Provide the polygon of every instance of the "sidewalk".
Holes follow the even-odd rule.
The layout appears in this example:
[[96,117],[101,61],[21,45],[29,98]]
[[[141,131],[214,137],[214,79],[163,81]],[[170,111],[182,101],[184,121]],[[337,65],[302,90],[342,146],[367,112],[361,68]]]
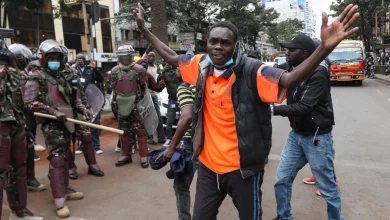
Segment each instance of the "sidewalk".
[[387,76],[384,74],[375,74],[375,77],[378,79],[390,82],[390,75],[389,72]]

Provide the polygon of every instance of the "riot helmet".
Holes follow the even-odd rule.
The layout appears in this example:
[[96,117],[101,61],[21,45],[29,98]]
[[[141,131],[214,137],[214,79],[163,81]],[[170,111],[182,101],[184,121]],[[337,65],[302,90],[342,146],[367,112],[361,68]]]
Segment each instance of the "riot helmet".
[[15,43],[15,44],[10,45],[8,48],[13,54],[14,55],[14,59],[18,68],[23,70],[24,69],[28,66],[32,59],[32,55],[33,55],[30,49],[24,45]]
[[[67,57],[69,53],[69,50],[58,42],[54,40],[47,40],[43,42],[42,42],[40,46],[39,47],[39,57],[40,65],[43,67],[48,67],[49,65],[48,57],[53,54],[55,54],[59,55],[60,59],[59,60],[59,67],[55,69],[62,68],[62,70],[65,66],[66,61],[67,63]],[[58,64],[53,65],[58,67]],[[52,70],[54,69],[48,68]]]
[[135,51],[134,51],[133,47],[129,44],[123,44],[119,46],[117,51],[116,53],[118,58],[118,62],[123,65],[126,66],[127,66],[133,63],[133,56]]

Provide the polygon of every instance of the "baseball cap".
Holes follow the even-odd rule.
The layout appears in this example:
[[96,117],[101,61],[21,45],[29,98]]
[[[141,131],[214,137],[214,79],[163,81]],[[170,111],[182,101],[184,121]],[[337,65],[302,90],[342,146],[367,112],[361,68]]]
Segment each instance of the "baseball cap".
[[280,43],[280,46],[284,48],[291,49],[298,49],[307,50],[310,55],[316,50],[316,46],[312,38],[304,34],[300,34],[293,38],[291,42]]
[[149,159],[149,163],[152,169],[154,170],[158,170],[165,166],[168,162],[163,159],[163,157],[161,157],[157,160],[156,160],[166,149],[166,147],[164,147],[159,149],[148,153],[147,156],[148,161]]

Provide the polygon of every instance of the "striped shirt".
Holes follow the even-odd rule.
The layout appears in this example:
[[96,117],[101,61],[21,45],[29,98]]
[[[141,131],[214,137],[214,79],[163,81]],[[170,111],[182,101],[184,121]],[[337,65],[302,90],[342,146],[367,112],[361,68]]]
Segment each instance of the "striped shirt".
[[[178,88],[177,91],[177,95],[180,109],[187,105],[194,105],[195,95],[195,91],[196,87],[186,83],[182,83]],[[184,138],[188,138],[191,139],[191,126],[187,131],[184,136]]]

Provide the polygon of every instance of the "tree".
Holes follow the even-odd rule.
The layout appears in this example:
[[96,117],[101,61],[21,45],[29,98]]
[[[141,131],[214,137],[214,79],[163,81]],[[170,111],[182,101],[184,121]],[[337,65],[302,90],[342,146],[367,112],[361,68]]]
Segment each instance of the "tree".
[[239,32],[239,37],[243,40],[246,38],[248,42],[255,48],[256,46],[256,40],[258,36],[260,31],[266,32],[268,28],[273,25],[273,21],[279,17],[279,14],[273,9],[265,9],[263,5],[258,4],[258,0],[227,0],[219,2],[220,12],[217,18],[230,21],[238,28]]
[[166,5],[166,1],[158,0],[150,0],[151,14],[151,19],[152,31],[160,40],[166,44],[168,44],[168,32],[167,28],[168,26],[166,13],[167,13]]
[[[388,0],[384,1],[380,0],[338,0],[332,4],[330,9],[336,12],[333,16],[339,16],[342,12],[345,7],[349,4],[354,4],[359,6],[360,19],[355,23],[359,28],[359,32],[350,38],[357,38],[358,35],[363,39],[365,47],[367,52],[371,51],[371,47],[374,35],[373,29],[375,26],[375,14],[378,13],[378,26],[387,21],[387,19],[383,19],[388,11],[389,1]],[[382,2],[384,3],[382,7]]]
[[275,48],[278,48],[280,42],[286,42],[290,41],[297,35],[301,33],[304,27],[304,26],[303,22],[298,20],[299,19],[288,19],[286,20],[276,24],[272,24],[269,28],[268,34],[270,38],[270,42],[274,44]]
[[[171,0],[166,2],[166,13],[167,23],[177,28],[179,32],[184,33],[189,32],[193,32],[194,36],[195,47],[197,51],[197,33],[202,33],[206,31],[204,28],[203,22],[211,22],[210,18],[214,16],[218,10],[216,7],[216,0]],[[123,14],[130,14],[133,9],[137,6],[139,1],[145,9],[145,20],[150,23],[154,15],[151,2],[150,0],[128,0],[122,4],[120,11]],[[118,19],[116,22],[120,23],[127,22],[133,22],[134,18],[131,16]],[[152,25],[152,31],[153,29],[153,23]]]

